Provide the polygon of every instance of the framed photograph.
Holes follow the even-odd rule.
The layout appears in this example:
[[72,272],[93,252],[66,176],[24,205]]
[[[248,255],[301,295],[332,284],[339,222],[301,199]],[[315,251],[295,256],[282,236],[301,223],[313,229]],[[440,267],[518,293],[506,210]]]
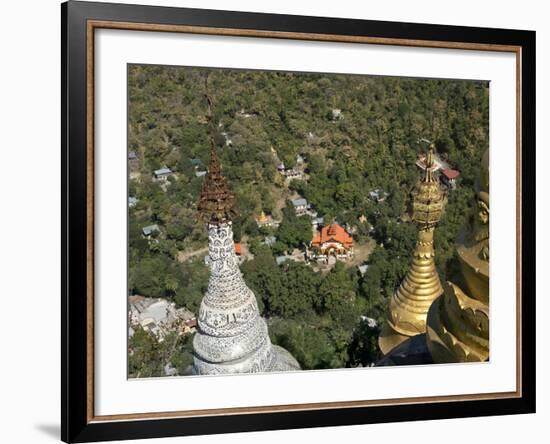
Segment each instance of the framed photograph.
[[82,442],[525,413],[535,412],[535,32],[525,31],[68,1],[62,5],[62,440]]

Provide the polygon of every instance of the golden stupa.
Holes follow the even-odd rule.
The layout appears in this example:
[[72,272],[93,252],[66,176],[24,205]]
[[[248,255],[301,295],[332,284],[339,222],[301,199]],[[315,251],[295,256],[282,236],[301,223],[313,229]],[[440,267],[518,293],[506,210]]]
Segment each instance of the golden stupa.
[[430,144],[426,158],[424,176],[417,184],[412,194],[413,220],[418,224],[419,230],[412,263],[403,281],[390,300],[388,320],[379,337],[379,346],[382,352],[386,354],[410,337],[425,333],[427,313],[433,301],[441,295],[443,291],[434,261],[435,253],[433,240],[435,227],[441,217],[444,204],[444,194],[438,182],[433,176],[434,164],[434,145]]
[[262,209],[261,213],[257,219],[259,224],[264,224],[268,222],[268,218],[264,211]]
[[487,149],[483,157],[477,200],[478,211],[468,231],[459,236],[457,250],[461,273],[457,283],[447,282],[443,295],[435,301],[430,309],[427,322],[427,345],[434,361],[438,363],[486,361],[489,357],[489,153]]

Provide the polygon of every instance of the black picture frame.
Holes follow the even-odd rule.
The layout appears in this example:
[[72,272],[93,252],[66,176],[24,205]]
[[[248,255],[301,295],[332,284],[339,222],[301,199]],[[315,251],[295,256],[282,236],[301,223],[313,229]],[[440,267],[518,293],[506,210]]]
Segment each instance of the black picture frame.
[[[62,41],[62,126],[62,276],[62,384],[61,439],[66,442],[83,442],[299,428],[530,413],[535,411],[535,32],[527,31],[344,19],[145,6],[70,1],[61,5]],[[433,402],[328,408],[291,411],[281,411],[108,421],[96,421],[90,413],[90,380],[89,346],[93,329],[93,311],[87,298],[90,287],[89,254],[90,186],[94,184],[89,179],[90,160],[87,149],[91,137],[87,124],[89,117],[87,81],[90,74],[87,63],[87,43],[90,20],[149,24],[176,25],[273,32],[342,36],[368,37],[376,39],[440,42],[443,47],[458,42],[467,44],[508,45],[520,48],[521,106],[520,166],[521,188],[521,292],[520,371],[521,392],[519,396],[507,398]]]

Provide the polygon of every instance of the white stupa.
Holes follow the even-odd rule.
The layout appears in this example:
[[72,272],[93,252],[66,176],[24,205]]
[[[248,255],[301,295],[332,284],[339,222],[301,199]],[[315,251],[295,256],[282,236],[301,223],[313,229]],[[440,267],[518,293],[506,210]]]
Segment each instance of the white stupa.
[[208,174],[205,179],[200,197],[199,212],[208,226],[208,242],[211,272],[207,291],[201,303],[198,319],[198,327],[193,341],[194,357],[193,369],[195,374],[224,374],[300,370],[299,364],[288,351],[271,343],[266,322],[260,315],[255,295],[244,281],[239,268],[234,245],[231,219],[235,214],[235,196],[228,188],[221,173],[221,168],[212,142],[211,145],[211,157]]

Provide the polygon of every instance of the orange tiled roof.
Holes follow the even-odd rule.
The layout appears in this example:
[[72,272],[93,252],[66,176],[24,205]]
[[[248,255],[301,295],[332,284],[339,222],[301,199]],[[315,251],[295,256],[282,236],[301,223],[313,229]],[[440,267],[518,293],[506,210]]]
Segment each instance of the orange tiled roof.
[[241,244],[239,243],[235,243],[234,245],[235,249],[235,253],[238,255],[241,255],[242,253]]
[[334,223],[327,226],[323,227],[321,231],[317,233],[312,241],[311,245],[314,247],[319,247],[325,243],[330,242],[338,242],[342,244],[347,248],[351,248],[353,245],[353,240],[351,236],[343,227],[338,224]]

